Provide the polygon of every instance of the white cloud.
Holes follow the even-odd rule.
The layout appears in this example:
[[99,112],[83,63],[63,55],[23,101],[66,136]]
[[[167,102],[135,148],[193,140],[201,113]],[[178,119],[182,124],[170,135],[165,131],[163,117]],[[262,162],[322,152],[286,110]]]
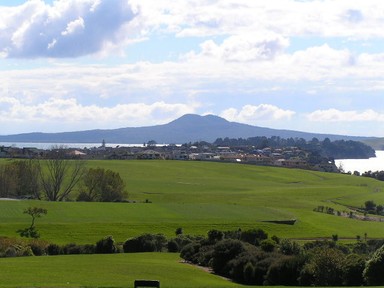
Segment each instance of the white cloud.
[[322,110],[318,110],[311,113],[307,115],[307,120],[315,122],[361,122],[359,121],[366,122],[370,121],[377,122],[384,122],[384,113],[380,113],[370,109],[362,111],[343,111],[331,108],[333,109]]
[[290,0],[263,0],[259,1],[239,0],[222,0],[218,1],[204,0],[175,1],[171,0],[159,1],[155,0],[133,0],[141,10],[142,18],[143,34],[154,29],[166,33],[175,33],[181,37],[192,36],[237,35],[253,31],[272,31],[287,36],[306,36],[351,37],[359,39],[365,39],[373,37],[384,37],[382,26],[382,0],[357,0],[353,1],[347,0],[300,1]]
[[10,8],[0,7],[0,14],[3,23],[0,27],[0,52],[10,58],[60,57],[77,57],[102,52],[105,46],[112,44],[123,43],[131,36],[127,33],[122,36],[121,31],[134,19],[135,15],[132,8],[127,0],[63,0],[55,1],[52,6],[44,4],[42,0],[29,1],[22,5]]
[[224,111],[219,115],[228,120],[232,121],[250,124],[256,124],[260,121],[275,121],[284,119],[289,120],[296,112],[289,110],[284,110],[280,108],[273,105],[267,104],[261,104],[257,106],[249,105],[245,105],[239,110],[235,108],[230,108]]
[[[38,131],[42,123],[47,123],[59,125],[60,128],[56,127],[50,127],[56,132],[75,124],[78,130],[102,128],[114,128],[153,125],[161,123],[166,123],[176,118],[188,113],[194,113],[197,107],[196,103],[181,104],[179,103],[166,103],[162,101],[156,102],[150,104],[140,103],[118,104],[111,107],[105,107],[94,105],[81,105],[75,98],[63,99],[50,98],[43,102],[31,105],[28,105],[17,99],[9,98],[0,98],[1,107],[0,112],[0,119],[3,124],[10,123],[28,123],[29,128],[34,125],[34,131]],[[2,130],[2,134],[6,133]]]
[[221,59],[225,61],[245,62],[263,60],[270,60],[274,59],[276,55],[282,53],[284,49],[289,45],[289,41],[282,36],[271,33],[258,33],[256,34],[231,36],[224,40],[222,44],[218,45],[212,40],[207,40],[200,45],[201,49],[201,54],[199,55],[190,54],[190,57],[202,56],[203,57],[213,57]]
[[84,19],[81,17],[79,17],[79,18],[75,20],[68,23],[65,31],[61,32],[61,35],[65,36],[69,35],[68,36],[75,33],[80,33],[85,27],[84,23]]

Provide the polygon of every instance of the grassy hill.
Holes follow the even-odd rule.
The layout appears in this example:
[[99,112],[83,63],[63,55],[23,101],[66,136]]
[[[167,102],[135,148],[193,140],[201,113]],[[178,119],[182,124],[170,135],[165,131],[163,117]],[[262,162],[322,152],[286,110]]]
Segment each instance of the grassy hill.
[[[371,179],[355,176],[271,167],[261,167],[248,165],[200,162],[158,161],[88,161],[88,167],[101,167],[119,172],[127,184],[130,200],[136,203],[100,203],[25,201],[0,201],[0,236],[17,237],[16,230],[27,227],[30,223],[29,216],[22,213],[27,206],[37,206],[47,208],[49,213],[36,221],[43,240],[59,244],[75,243],[80,244],[93,243],[107,235],[112,235],[119,242],[146,232],[163,233],[172,237],[177,227],[182,227],[186,234],[205,234],[211,229],[231,230],[236,229],[263,228],[270,236],[275,235],[284,238],[312,238],[323,237],[330,238],[332,234],[338,234],[339,238],[354,239],[367,233],[369,238],[384,236],[382,230],[384,223],[363,221],[329,215],[312,211],[318,206],[328,206],[340,211],[347,210],[346,206],[362,206],[366,200],[373,200],[377,203],[384,203],[384,183]],[[181,263],[178,254],[162,253],[93,255],[5,258],[0,259],[0,287],[133,287],[133,280],[141,278],[161,280],[161,287],[243,287],[189,265]],[[294,226],[269,223],[262,221],[298,219]]]
[[[361,207],[366,200],[374,200],[377,204],[384,203],[384,183],[371,179],[346,175],[270,167],[262,167],[247,165],[201,162],[155,161],[89,161],[87,165],[94,167],[101,167],[118,171],[126,182],[130,200],[137,203],[99,203],[67,202],[63,203],[30,201],[0,201],[0,234],[8,236],[17,236],[16,230],[26,227],[29,223],[29,216],[21,213],[27,206],[39,206],[47,209],[49,214],[37,220],[37,226],[44,240],[60,244],[74,242],[79,244],[92,243],[107,235],[113,235],[116,240],[122,242],[128,238],[145,232],[162,233],[173,237],[175,229],[182,226],[184,233],[204,235],[212,228],[225,230],[236,229],[262,228],[270,234],[281,237],[300,238],[331,237],[332,234],[338,234],[340,238],[354,238],[365,233],[370,237],[382,237],[383,223],[361,221],[319,213],[312,210],[318,206],[328,206],[340,211],[348,210],[344,205]],[[284,225],[262,222],[265,221],[297,219],[296,225]]]

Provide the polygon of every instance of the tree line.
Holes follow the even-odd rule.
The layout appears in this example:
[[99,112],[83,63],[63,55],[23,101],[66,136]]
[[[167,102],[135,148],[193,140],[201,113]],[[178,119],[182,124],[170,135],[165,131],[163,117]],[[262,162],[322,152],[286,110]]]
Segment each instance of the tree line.
[[[118,173],[108,169],[100,168],[91,168],[87,169],[83,160],[73,160],[63,158],[61,154],[47,159],[12,160],[0,165],[0,197],[13,198],[34,199],[52,201],[66,201],[68,200],[114,202],[123,201],[127,198],[127,194],[124,182]],[[73,194],[76,188],[77,197]]]
[[215,140],[214,144],[218,146],[227,146],[232,147],[251,146],[255,149],[274,148],[279,148],[279,149],[291,147],[297,147],[305,151],[309,152],[314,156],[316,156],[337,159],[364,159],[376,156],[373,148],[361,142],[349,140],[341,140],[331,141],[328,137],[321,141],[319,139],[315,138],[309,141],[302,138],[289,138],[285,139],[278,136],[274,136],[269,138],[264,136],[259,136],[257,137],[251,137],[246,139],[240,138],[219,138]]

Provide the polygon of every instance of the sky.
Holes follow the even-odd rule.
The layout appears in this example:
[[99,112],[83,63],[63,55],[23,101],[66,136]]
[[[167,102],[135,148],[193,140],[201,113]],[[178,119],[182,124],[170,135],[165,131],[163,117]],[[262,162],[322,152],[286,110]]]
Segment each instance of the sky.
[[140,0],[0,0],[0,135],[34,132],[56,132],[150,126],[164,124],[189,113],[202,115],[213,114],[231,121],[272,128],[345,135],[384,137],[384,2],[380,0]]

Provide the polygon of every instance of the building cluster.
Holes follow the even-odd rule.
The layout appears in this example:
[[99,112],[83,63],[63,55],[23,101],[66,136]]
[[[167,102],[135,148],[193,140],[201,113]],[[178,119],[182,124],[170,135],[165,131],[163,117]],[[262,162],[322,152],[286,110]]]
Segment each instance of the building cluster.
[[308,161],[309,157],[309,153],[296,147],[282,148],[273,148],[267,147],[263,149],[255,149],[252,147],[220,147],[207,143],[203,144],[199,143],[194,144],[174,145],[155,145],[157,144],[138,146],[121,146],[109,147],[103,142],[102,146],[97,147],[77,149],[64,147],[48,149],[40,149],[29,147],[20,148],[0,146],[0,158],[49,158],[56,149],[64,150],[67,158],[79,158],[87,160],[95,159],[118,160],[153,160],[157,159],[166,160],[186,160],[205,161],[230,162],[268,166],[274,166],[290,168],[308,169],[329,172],[339,172],[334,161],[325,158],[315,163]]

